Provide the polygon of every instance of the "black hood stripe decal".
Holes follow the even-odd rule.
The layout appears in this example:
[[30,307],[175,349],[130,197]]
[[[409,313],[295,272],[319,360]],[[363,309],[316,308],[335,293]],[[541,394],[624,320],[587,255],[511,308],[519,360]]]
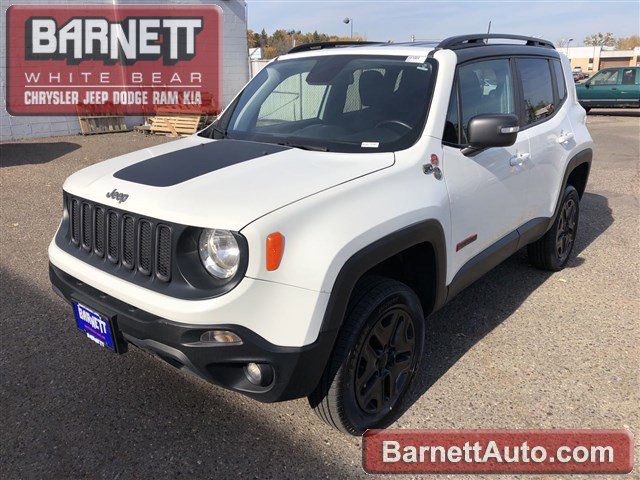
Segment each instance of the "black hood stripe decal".
[[172,186],[217,170],[257,158],[290,149],[290,147],[248,141],[225,139],[220,141],[209,142],[161,155],[133,164],[118,171],[113,175],[115,178],[146,185],[160,187]]

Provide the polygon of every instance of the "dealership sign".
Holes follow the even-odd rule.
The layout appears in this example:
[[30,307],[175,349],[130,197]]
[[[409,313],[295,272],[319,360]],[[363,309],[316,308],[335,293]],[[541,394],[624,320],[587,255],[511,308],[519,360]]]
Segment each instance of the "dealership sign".
[[13,115],[150,115],[158,113],[191,113],[214,114],[220,112],[221,38],[222,10],[216,5],[175,5],[91,5],[87,6],[39,5],[12,5],[7,11],[7,111]]

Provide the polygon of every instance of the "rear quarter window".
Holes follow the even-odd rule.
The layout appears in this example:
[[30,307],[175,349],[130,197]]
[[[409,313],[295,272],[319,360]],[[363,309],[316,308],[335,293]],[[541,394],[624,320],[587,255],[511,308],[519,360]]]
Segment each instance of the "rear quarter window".
[[559,60],[552,60],[552,64],[555,76],[557,90],[558,96],[558,103],[562,103],[566,97],[566,90],[565,79],[561,63]]

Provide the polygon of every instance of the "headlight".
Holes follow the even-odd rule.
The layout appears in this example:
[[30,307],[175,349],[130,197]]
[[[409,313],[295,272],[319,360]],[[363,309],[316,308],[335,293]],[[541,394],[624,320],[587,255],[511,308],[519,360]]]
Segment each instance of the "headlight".
[[226,279],[232,277],[237,272],[240,259],[240,249],[237,241],[234,235],[230,232],[225,230],[211,229],[204,229],[200,235],[199,242],[199,252],[202,263],[206,270],[213,276],[222,279]]

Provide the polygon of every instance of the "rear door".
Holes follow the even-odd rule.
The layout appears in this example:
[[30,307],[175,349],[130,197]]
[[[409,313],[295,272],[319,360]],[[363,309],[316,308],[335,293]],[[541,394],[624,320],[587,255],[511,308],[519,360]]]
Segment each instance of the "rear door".
[[575,145],[573,130],[568,114],[566,78],[561,62],[556,59],[540,57],[529,57],[516,59],[517,70],[521,83],[522,106],[521,132],[528,135],[530,142],[529,182],[528,187],[527,220],[540,220],[552,217],[565,167],[568,160],[569,153]]
[[449,271],[451,278],[471,259],[510,234],[525,221],[527,213],[527,177],[530,166],[529,155],[529,142],[527,134],[518,134],[518,139],[513,146],[490,148],[474,156],[465,156],[461,149],[467,144],[466,137],[469,120],[476,115],[487,113],[517,113],[516,98],[516,85],[510,58],[472,61],[458,67],[457,75],[458,95],[452,94],[443,136],[444,174],[450,200],[452,240],[449,244],[448,257],[451,261]]
[[621,71],[620,79],[618,104],[622,106],[633,106],[637,107],[640,106],[640,76],[639,72],[640,68],[636,67],[630,67],[628,68],[622,68]]

